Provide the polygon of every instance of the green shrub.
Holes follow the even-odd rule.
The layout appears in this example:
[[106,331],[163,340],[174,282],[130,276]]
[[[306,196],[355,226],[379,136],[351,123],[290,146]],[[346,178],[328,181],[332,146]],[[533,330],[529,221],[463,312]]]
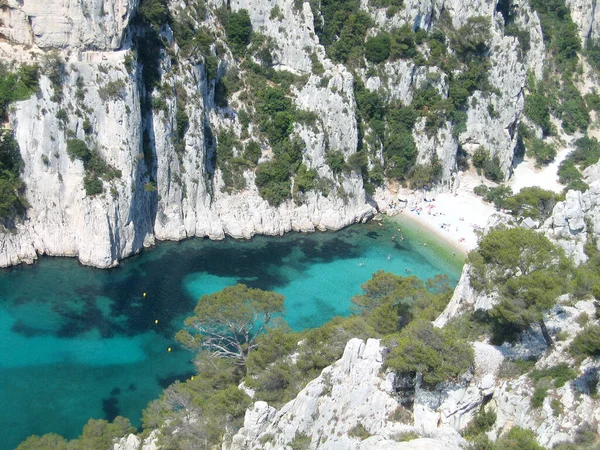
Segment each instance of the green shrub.
[[30,436],[17,447],[16,450],[67,450],[67,442],[65,438],[57,434],[49,433],[42,436],[34,435]]
[[85,190],[87,196],[91,196],[103,193],[103,184],[101,179],[94,174],[86,174],[83,181]]
[[3,122],[7,120],[8,106],[13,102],[27,99],[38,90],[38,81],[39,75],[37,66],[30,66],[24,65],[19,68],[15,72],[11,72],[5,65],[0,64],[0,118]]
[[569,73],[573,73],[577,58],[577,52],[580,48],[580,44],[579,37],[570,16],[570,11],[563,0],[533,0],[529,3],[539,15],[544,39],[549,46],[551,51],[556,58],[558,68]]
[[487,202],[492,203],[498,208],[506,208],[506,199],[512,196],[512,190],[509,186],[501,185],[494,187],[489,187],[483,184],[482,184],[474,188],[474,193],[480,196]]
[[390,54],[390,36],[386,33],[381,33],[376,36],[370,38],[366,41],[365,46],[365,58],[369,61],[377,64],[387,60]]
[[387,7],[388,8],[392,7],[398,10],[404,7],[404,1],[402,0],[369,0],[369,4],[374,7],[379,8],[383,8]]
[[227,40],[235,54],[241,54],[250,42],[250,39],[252,31],[252,24],[247,10],[241,9],[240,11],[230,13],[228,19],[226,26]]
[[517,449],[522,450],[544,450],[544,448],[537,444],[534,433],[532,431],[523,429],[519,427],[514,427],[509,430],[509,432],[501,436],[495,443],[494,450],[513,450]]
[[515,360],[511,360],[505,359],[500,367],[499,376],[502,378],[508,379],[517,378],[522,375],[526,373],[535,366],[536,362],[535,360],[525,360],[519,359]]
[[83,122],[82,124],[82,128],[85,134],[90,134],[92,130],[92,125],[88,117]]
[[304,164],[301,164],[297,172],[296,176],[294,180],[294,193],[300,192],[304,193],[309,191],[315,189],[318,176],[317,172],[314,168],[309,170]]
[[243,157],[247,160],[254,164],[257,164],[262,154],[262,151],[259,144],[255,141],[251,141],[247,143],[244,151]]
[[467,426],[462,433],[464,437],[468,438],[472,438],[480,434],[485,433],[491,430],[496,421],[497,417],[496,413],[493,411],[487,411],[482,407]]
[[270,205],[277,206],[292,196],[290,192],[291,186],[289,168],[280,161],[269,161],[258,164],[256,175],[256,185],[259,189],[259,193],[263,199],[267,200]]
[[177,139],[181,140],[184,138],[189,126],[189,117],[185,109],[185,104],[179,104],[178,102],[176,113],[176,135]]
[[505,35],[510,36],[516,37],[519,43],[522,53],[525,54],[530,50],[531,46],[531,42],[530,33],[528,29],[521,28],[521,27],[514,23],[505,26]]
[[530,120],[541,127],[544,134],[545,135],[551,134],[552,126],[550,120],[549,103],[547,97],[541,93],[535,92],[526,96],[525,101],[524,113]]
[[574,369],[570,368],[568,364],[564,363],[558,363],[560,364],[544,369],[537,369],[533,370],[529,373],[529,377],[534,380],[538,381],[544,378],[549,378],[554,380],[554,386],[558,388],[564,386],[568,380],[576,379],[577,373]]
[[407,432],[402,432],[398,434],[395,440],[399,442],[408,442],[417,439],[421,437],[417,432],[413,431],[405,431]]
[[0,129],[0,218],[14,218],[23,214],[28,206],[26,201],[23,195],[25,186],[20,177],[24,166],[19,149],[18,143],[14,138],[11,130],[5,129]]
[[556,156],[557,152],[556,147],[552,144],[546,143],[539,139],[534,138],[530,140],[530,144],[528,148],[529,153],[533,155],[535,159],[536,163],[536,167],[541,167],[542,165],[546,165],[553,161]]
[[529,217],[535,220],[538,219],[544,220],[550,216],[557,202],[563,200],[562,196],[550,191],[535,186],[521,189],[517,194],[506,198],[501,202],[501,207],[510,210],[512,215],[519,217]]
[[551,407],[553,411],[553,415],[556,417],[560,416],[564,410],[564,408],[560,400],[556,399],[552,399],[551,402]]
[[110,81],[105,85],[99,88],[98,92],[100,97],[102,101],[115,100],[122,97],[126,84],[122,79]]
[[557,111],[562,119],[562,126],[564,131],[569,134],[575,133],[577,130],[585,131],[589,124],[590,118],[587,106],[579,91],[575,86],[571,80],[565,80],[559,93],[560,102],[557,107]]
[[112,447],[114,439],[120,438],[128,434],[136,431],[127,418],[117,416],[112,423],[105,420],[90,419],[84,427],[82,433],[77,440],[69,442],[69,449],[80,450],[108,448]]
[[336,176],[346,169],[346,165],[343,153],[340,151],[328,151],[325,156],[326,162]]
[[412,374],[421,373],[424,384],[432,386],[444,381],[456,379],[468,371],[473,366],[473,351],[469,345],[457,339],[448,330],[435,328],[428,320],[417,320],[406,326],[399,334],[389,338],[389,342],[393,345],[387,358],[386,366],[402,374]]
[[567,185],[567,189],[574,189],[584,191],[589,187],[583,181],[581,173],[579,169],[584,169],[596,163],[600,160],[600,144],[596,138],[591,138],[585,136],[575,141],[575,148],[559,166],[558,174],[560,183]]
[[559,164],[558,176],[559,174],[559,182],[567,186],[566,190],[567,189],[573,189],[577,190],[584,191],[588,189],[588,185],[583,182],[582,174],[581,173],[575,164],[571,159],[568,158]]
[[546,386],[539,386],[535,388],[535,389],[531,399],[531,404],[532,408],[539,408],[543,406],[543,403],[547,395],[548,389]]
[[309,450],[311,442],[311,438],[304,433],[297,431],[294,438],[289,444],[292,450]]
[[368,438],[372,436],[372,434],[360,423],[356,425],[348,431],[348,436],[357,438],[358,439],[362,441],[363,440]]
[[600,160],[600,144],[596,138],[591,138],[587,136],[583,136],[585,137],[575,140],[575,150],[569,154],[568,159],[574,162],[579,168],[584,169],[595,164]]
[[417,44],[422,40],[418,34],[414,32],[411,26],[406,24],[397,29],[393,29],[391,32],[390,53],[390,58],[395,59],[416,58],[418,54]]
[[488,151],[482,147],[481,147],[476,150],[472,156],[472,161],[474,166],[479,174],[483,173],[484,176],[490,180],[498,182],[503,180],[504,176],[500,166],[500,161],[498,156],[491,157]]
[[85,163],[89,161],[91,157],[91,153],[86,143],[79,139],[69,139],[67,142],[67,153],[71,160],[77,159]]
[[269,17],[270,20],[278,20],[280,21],[284,19],[284,17],[283,13],[281,9],[278,5],[276,5],[271,9]]
[[490,27],[491,25],[489,18],[481,16],[469,17],[463,26],[451,34],[450,39],[450,43],[453,49],[459,58],[465,62],[470,62],[485,55],[488,51],[487,44],[491,37]]
[[600,325],[590,325],[580,332],[576,336],[569,347],[569,352],[575,357],[580,358],[584,358],[589,356],[594,357],[600,356]]
[[442,175],[443,169],[436,153],[434,153],[431,163],[422,164],[418,164],[413,167],[413,170],[410,176],[411,187],[418,189],[429,187],[440,180]]
[[325,46],[327,55],[335,61],[355,65],[360,65],[366,32],[371,25],[372,21],[369,14],[360,10],[360,2],[356,0],[326,0],[319,2],[310,2],[313,13],[315,30],[319,38],[320,43]]
[[160,28],[170,20],[170,16],[166,1],[167,0],[141,0],[140,4],[137,10],[143,21],[153,26],[158,29]]

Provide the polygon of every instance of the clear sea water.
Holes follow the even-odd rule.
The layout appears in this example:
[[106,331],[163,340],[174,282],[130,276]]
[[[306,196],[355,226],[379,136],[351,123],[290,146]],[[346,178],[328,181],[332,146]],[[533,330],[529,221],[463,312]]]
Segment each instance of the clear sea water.
[[[191,353],[179,347],[172,338],[200,296],[239,282],[263,289],[279,291],[286,296],[286,319],[294,330],[319,326],[334,316],[348,314],[352,297],[377,269],[381,269],[403,275],[409,273],[425,278],[444,272],[456,283],[463,260],[409,224],[372,222],[333,233],[289,234],[283,237],[256,237],[250,241],[194,239],[178,243],[165,243],[125,261],[117,269],[101,270],[81,266],[71,258],[42,258],[36,265],[0,270],[0,403],[3,407],[0,415],[1,449],[12,449],[31,434],[58,433],[70,439],[77,437],[89,417],[111,419],[119,414],[127,417],[139,427],[142,408],[172,382],[192,375]],[[427,248],[418,244],[428,240]]]

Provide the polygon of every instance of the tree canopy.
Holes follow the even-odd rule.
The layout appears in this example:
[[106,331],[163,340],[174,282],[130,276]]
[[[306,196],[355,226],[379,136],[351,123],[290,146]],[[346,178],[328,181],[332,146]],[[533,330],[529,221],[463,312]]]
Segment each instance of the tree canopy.
[[176,339],[189,349],[196,350],[206,349],[215,357],[233,359],[237,365],[245,366],[249,353],[257,347],[256,338],[268,328],[275,315],[282,313],[284,309],[284,296],[277,293],[250,288],[242,284],[237,285],[226,288],[219,292],[203,296],[198,302],[193,315],[185,320],[185,324],[188,328],[177,333]]
[[231,46],[233,51],[240,54],[246,46],[250,43],[250,38],[252,31],[252,24],[247,10],[243,9],[236,12],[232,12],[229,16],[228,21],[226,26],[226,30],[228,41]]
[[450,330],[435,328],[429,320],[416,320],[408,325],[397,335],[391,338],[392,349],[386,362],[387,366],[401,373],[410,374],[422,373],[423,382],[429,385],[434,385],[449,379],[455,379],[467,371],[472,366],[474,358],[472,348],[467,344],[454,336]]
[[544,235],[535,231],[521,228],[496,228],[488,233],[481,241],[478,249],[470,253],[468,259],[473,268],[471,283],[475,288],[498,296],[499,300],[489,315],[501,325],[518,330],[524,330],[537,321],[540,325],[545,338],[550,346],[552,342],[543,322],[544,313],[554,306],[557,297],[565,292],[567,287],[567,275],[570,267],[563,251],[550,242]]
[[379,270],[373,274],[372,278],[360,286],[364,293],[352,297],[353,308],[366,318],[367,323],[373,327],[377,332],[384,335],[396,332],[403,326],[415,318],[422,317],[431,320],[442,310],[449,299],[450,289],[447,277],[439,275],[425,283],[415,276],[403,277]]

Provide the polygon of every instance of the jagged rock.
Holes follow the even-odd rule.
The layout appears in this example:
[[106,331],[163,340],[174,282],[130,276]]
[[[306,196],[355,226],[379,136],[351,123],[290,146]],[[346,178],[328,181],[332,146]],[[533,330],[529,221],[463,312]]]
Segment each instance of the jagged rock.
[[42,49],[63,48],[80,48],[98,50],[113,50],[121,47],[125,30],[134,11],[138,4],[138,0],[86,0],[75,2],[66,2],[59,0],[8,0],[2,4],[2,19],[0,29],[0,34],[11,43],[29,46],[34,45]]
[[541,228],[547,236],[563,248],[568,256],[573,258],[576,264],[587,261],[587,257],[584,248],[588,240],[588,233],[597,238],[600,232],[600,205],[597,200],[600,193],[600,182],[594,182],[586,192],[582,193],[578,191],[567,191],[565,201],[557,203],[551,217],[547,219]]
[[565,4],[569,7],[573,21],[577,25],[580,37],[584,46],[588,39],[600,39],[600,9],[595,0],[566,0]]
[[113,450],[137,450],[140,446],[142,442],[135,434],[131,434],[127,436],[122,438],[118,442],[113,445]]
[[140,439],[138,436],[131,434],[122,438],[116,443],[113,446],[113,450],[158,450],[159,448],[157,444],[159,432],[157,430],[153,430],[144,440]]
[[[444,433],[434,432],[436,439],[419,439],[405,443],[395,442],[394,438],[405,432],[415,430],[410,424],[394,422],[393,416],[399,407],[393,391],[394,381],[393,375],[384,376],[380,373],[383,360],[381,346],[378,340],[369,339],[366,343],[358,339],[352,339],[348,343],[341,359],[329,367],[325,368],[320,376],[308,384],[295,399],[285,405],[278,411],[263,402],[256,402],[246,413],[244,425],[233,438],[228,450],[283,448],[293,440],[297,433],[311,436],[311,448],[329,449],[352,448],[368,450],[377,448],[400,449],[438,448],[443,449],[456,449],[461,440],[454,430],[448,430]],[[360,423],[372,436],[362,441],[351,433]]]
[[454,444],[450,442],[446,442],[440,439],[422,438],[414,439],[407,442],[397,442],[384,439],[376,436],[367,439],[361,442],[359,447],[356,447],[360,450],[455,450],[459,448]]

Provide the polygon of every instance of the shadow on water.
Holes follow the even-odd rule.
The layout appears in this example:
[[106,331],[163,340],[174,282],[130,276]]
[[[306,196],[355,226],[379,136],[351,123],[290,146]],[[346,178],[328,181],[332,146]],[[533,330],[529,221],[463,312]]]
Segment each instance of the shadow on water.
[[[51,295],[35,301],[52,302],[52,312],[60,316],[61,326],[54,329],[39,329],[20,323],[14,325],[13,331],[29,336],[48,334],[64,338],[75,338],[96,329],[103,339],[116,335],[133,336],[151,329],[166,337],[172,336],[175,331],[172,326],[173,320],[191,311],[195,302],[181,288],[182,278],[188,273],[205,273],[218,277],[229,277],[245,283],[252,287],[271,290],[285,286],[290,282],[289,276],[276,269],[285,265],[294,269],[297,274],[302,274],[316,262],[325,263],[336,260],[359,257],[360,251],[352,242],[353,232],[348,232],[341,238],[330,233],[323,233],[319,240],[301,235],[292,235],[281,238],[256,238],[256,242],[235,241],[231,239],[221,242],[203,241],[203,248],[190,248],[183,245],[171,244],[171,249],[160,259],[146,259],[139,256],[123,262],[119,268],[108,271],[100,276],[100,282],[92,285],[76,282],[69,294],[72,301],[61,300],[61,296]],[[97,304],[97,296],[110,298],[108,316]],[[21,304],[34,300],[34,296],[20,295],[17,302]],[[81,267],[77,270],[90,271],[92,277],[97,270]]]
[[111,396],[102,400],[102,407],[104,414],[104,418],[109,421],[113,421],[120,413],[121,410],[119,406],[119,400],[115,396]]
[[165,389],[176,381],[188,379],[195,375],[195,372],[191,371],[182,374],[178,374],[165,377],[156,377],[158,384],[164,389]]
[[[361,238],[381,239],[384,234],[379,227],[372,226],[362,230],[351,228],[334,233],[321,233],[317,235],[290,234],[280,238],[255,237],[251,242],[228,239],[218,242],[202,240],[162,244],[148,253],[156,252],[158,257],[137,256],[122,262],[120,268],[104,271],[78,266],[77,271],[85,273],[83,277],[60,280],[57,291],[43,297],[29,294],[19,295],[13,300],[19,305],[34,300],[38,302],[50,302],[52,311],[60,317],[61,327],[38,329],[34,326],[18,321],[13,325],[13,331],[29,337],[48,334],[64,338],[74,338],[94,330],[104,339],[115,335],[132,336],[151,330],[170,338],[175,332],[173,321],[192,311],[195,301],[181,287],[183,278],[189,273],[203,273],[218,277],[234,279],[255,288],[272,290],[284,287],[291,281],[289,276],[302,276],[313,264],[360,257],[363,250],[354,241]],[[410,253],[410,248],[394,240],[390,249]],[[98,307],[98,297],[108,298],[105,309]],[[40,271],[42,264],[27,268],[30,274]],[[278,270],[284,266],[291,270],[287,271]],[[60,284],[67,284],[70,290],[66,288]]]
[[[9,440],[14,445],[31,433],[59,432],[73,439],[90,416],[111,420],[119,414],[128,416],[136,426],[146,403],[175,381],[189,378],[194,374],[190,356],[174,343],[173,336],[182,325],[182,318],[191,313],[197,300],[189,292],[210,292],[189,290],[188,277],[197,276],[198,284],[207,283],[207,289],[220,289],[224,283],[239,282],[267,290],[285,291],[288,323],[299,328],[318,326],[335,315],[348,313],[349,299],[376,269],[391,270],[404,274],[403,259],[409,262],[413,274],[429,276],[434,268],[423,255],[413,252],[408,238],[404,243],[390,241],[394,231],[375,223],[349,228],[335,233],[291,234],[278,238],[257,237],[249,241],[224,240],[218,242],[198,239],[177,243],[163,243],[140,255],[124,260],[116,269],[100,270],[81,266],[76,261],[62,258],[41,258],[38,264],[0,271],[0,317],[6,324],[7,338],[16,343],[5,363],[9,369],[0,371],[0,385],[12,387],[0,392],[1,403],[27,406],[11,408],[11,417],[0,418],[0,429],[14,429]],[[17,350],[28,343],[28,338],[35,347],[27,351]],[[47,412],[51,406],[57,413]],[[16,416],[16,426],[10,421]]]

